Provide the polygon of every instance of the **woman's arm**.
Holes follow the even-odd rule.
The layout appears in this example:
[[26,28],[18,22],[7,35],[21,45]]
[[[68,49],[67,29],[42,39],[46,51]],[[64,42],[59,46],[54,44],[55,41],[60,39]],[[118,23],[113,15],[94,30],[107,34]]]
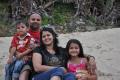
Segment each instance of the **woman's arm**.
[[97,71],[96,73],[97,69],[95,59],[94,57],[90,57],[89,61],[88,62],[88,70],[90,75],[88,76],[88,80],[97,80]]
[[97,75],[95,73],[94,75],[90,75],[88,76],[88,80],[97,80]]
[[27,50],[21,53],[20,52],[16,52],[16,56],[19,60],[19,58],[23,58],[23,57],[28,55],[28,54],[33,50],[28,48]]
[[92,71],[92,73],[89,72],[89,69],[86,73],[86,71],[83,71],[84,75],[80,74],[82,73],[78,74],[80,73],[76,74],[76,77],[81,80],[81,78],[87,80],[97,80],[97,75],[96,70]]
[[32,61],[33,63],[34,70],[37,72],[43,71],[47,71],[56,67],[52,66],[42,65],[42,55],[38,53],[33,53]]
[[97,75],[96,71],[97,69],[95,59],[93,56],[89,56],[89,59],[84,59],[85,63],[86,61],[87,67],[87,71],[86,69],[87,73],[84,71],[83,73],[86,75],[82,75],[82,76],[79,74],[76,75],[77,78],[78,76],[78,80],[80,75],[81,77],[80,76],[80,80],[82,78],[86,80],[86,79],[89,80],[97,80]]

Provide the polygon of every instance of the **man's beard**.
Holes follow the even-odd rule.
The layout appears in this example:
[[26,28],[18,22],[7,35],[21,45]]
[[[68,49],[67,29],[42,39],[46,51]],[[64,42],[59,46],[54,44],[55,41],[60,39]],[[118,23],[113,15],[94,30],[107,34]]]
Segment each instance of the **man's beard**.
[[30,24],[30,28],[33,30],[38,30],[40,26],[38,23],[35,22]]

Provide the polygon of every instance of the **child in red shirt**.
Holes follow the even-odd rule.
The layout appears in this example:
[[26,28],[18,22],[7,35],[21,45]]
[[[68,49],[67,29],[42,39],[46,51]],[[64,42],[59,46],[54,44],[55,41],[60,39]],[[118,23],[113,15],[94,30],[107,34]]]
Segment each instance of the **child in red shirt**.
[[34,38],[33,39],[29,33],[27,33],[27,26],[23,23],[25,22],[19,22],[16,24],[16,28],[17,32],[13,37],[11,44],[11,48],[9,57],[7,63],[6,68],[5,66],[6,73],[5,77],[6,79],[4,80],[10,80],[11,77],[11,75],[14,80],[18,80],[19,79],[19,75],[23,66],[26,64],[29,64],[31,60],[30,60],[32,55],[31,52],[33,48],[34,42],[35,41]]

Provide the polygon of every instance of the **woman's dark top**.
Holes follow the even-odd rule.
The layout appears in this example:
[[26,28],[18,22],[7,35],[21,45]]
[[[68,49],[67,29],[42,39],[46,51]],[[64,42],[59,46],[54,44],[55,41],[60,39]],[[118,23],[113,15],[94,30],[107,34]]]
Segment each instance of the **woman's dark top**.
[[62,67],[66,67],[66,66],[67,61],[66,63],[67,59],[66,53],[64,48],[58,47],[58,51],[54,53],[56,54],[50,54],[46,49],[42,49],[39,47],[37,47],[34,51],[34,53],[38,53],[42,55],[42,64],[44,65],[51,66]]

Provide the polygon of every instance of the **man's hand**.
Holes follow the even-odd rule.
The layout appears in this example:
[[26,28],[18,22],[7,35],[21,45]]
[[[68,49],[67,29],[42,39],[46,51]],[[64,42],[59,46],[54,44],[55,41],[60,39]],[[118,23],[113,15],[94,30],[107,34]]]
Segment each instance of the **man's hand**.
[[21,59],[23,59],[23,61],[27,62],[28,61],[33,57],[29,56],[25,56]]
[[33,49],[41,45],[39,44],[32,44],[31,46]]
[[16,57],[17,59],[21,59],[23,57],[22,53],[18,52],[16,52]]
[[13,58],[8,58],[7,63],[10,64],[13,62]]

